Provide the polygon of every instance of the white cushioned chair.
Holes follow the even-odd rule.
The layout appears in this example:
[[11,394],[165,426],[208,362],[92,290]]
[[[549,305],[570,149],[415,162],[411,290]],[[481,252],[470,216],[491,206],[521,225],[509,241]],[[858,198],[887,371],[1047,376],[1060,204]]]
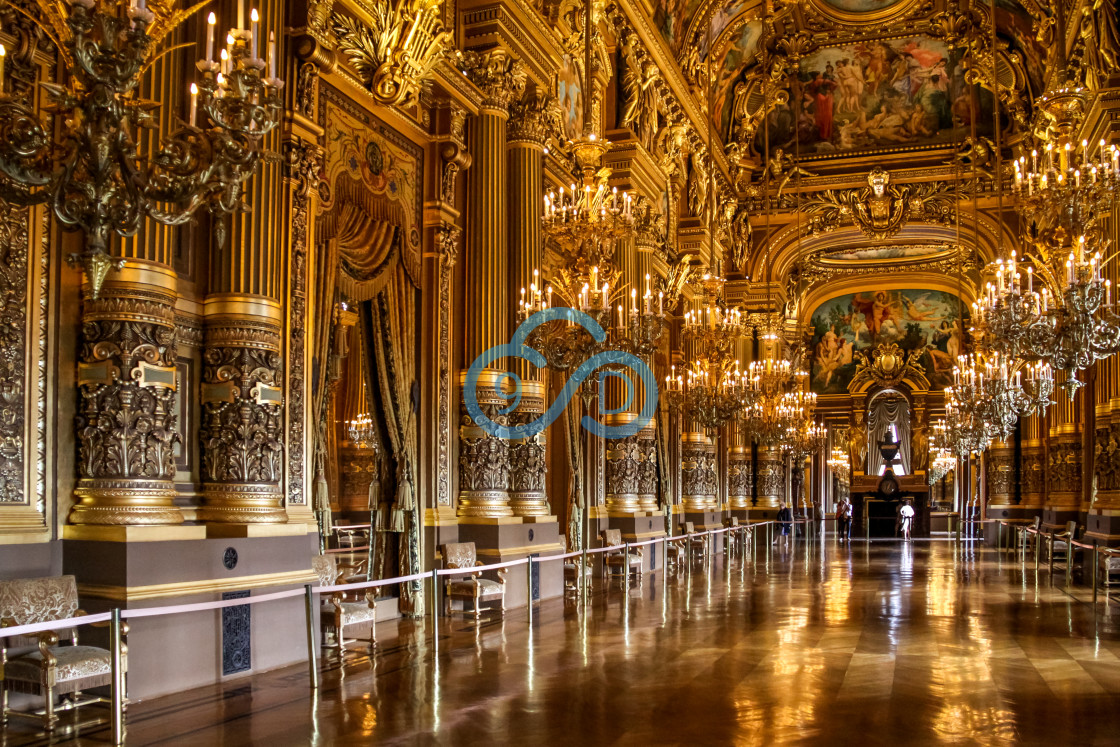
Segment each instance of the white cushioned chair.
[[[58,720],[55,696],[67,696],[61,708],[69,709],[95,702],[108,703],[108,699],[97,697],[82,697],[83,690],[112,684],[111,652],[99,647],[79,645],[77,628],[65,627],[25,636],[3,636],[3,628],[65,619],[86,615],[79,607],[75,576],[68,576],[0,581],[0,723],[6,723],[9,716],[41,718],[45,729],[52,731]],[[9,691],[44,697],[44,708],[41,715],[8,709]],[[122,646],[122,671],[127,671],[126,648]],[[122,624],[122,632],[127,633],[127,626]],[[96,624],[104,628],[109,623]]]
[[[508,572],[505,568],[497,570],[498,580],[483,578],[477,573],[473,573],[467,578],[453,576],[445,578],[445,612],[450,615],[452,599],[470,600],[473,604],[474,615],[476,619],[481,618],[481,603],[499,601],[504,613],[504,594]],[[473,542],[461,542],[442,545],[442,553],[446,569],[469,569],[484,565],[477,558],[476,547]]]
[[629,583],[629,576],[631,572],[636,572],[640,587],[644,576],[642,572],[643,560],[642,548],[636,548],[627,553],[622,541],[621,530],[617,529],[608,529],[601,532],[602,547],[614,548],[603,554],[603,572],[604,576],[621,574],[625,582]]
[[[376,616],[375,589],[369,588],[348,595],[341,591],[333,592],[323,600],[320,615],[324,643],[341,654],[349,643],[368,643],[371,652],[376,642],[375,631]],[[324,586],[361,582],[367,579],[363,571],[364,563],[340,563],[335,555],[316,555],[312,560],[312,566],[319,578],[319,585]],[[345,638],[345,628],[359,624],[369,629],[369,638]]]

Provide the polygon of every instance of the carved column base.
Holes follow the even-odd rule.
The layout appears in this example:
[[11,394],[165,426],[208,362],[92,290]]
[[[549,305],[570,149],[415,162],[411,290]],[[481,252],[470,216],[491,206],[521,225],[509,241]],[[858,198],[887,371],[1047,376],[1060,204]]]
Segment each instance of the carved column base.
[[174,503],[174,444],[180,440],[175,404],[176,376],[176,334],[174,307],[177,295],[176,275],[169,267],[141,260],[129,260],[128,264],[107,278],[96,301],[87,297],[84,303],[82,338],[77,377],[80,392],[77,431],[79,450],[79,479],[75,494],[78,500],[69,517],[71,523],[105,525],[146,525],[183,523],[184,517]]
[[736,446],[731,449],[728,470],[728,498],[731,509],[744,509],[750,506],[752,491],[752,470],[750,449],[742,446]]
[[1021,500],[1019,505],[1025,508],[1041,508],[1045,501],[1045,478],[1046,474],[1045,447],[1041,441],[1033,442],[1024,441],[1021,446],[1021,458],[1019,475]]
[[1063,433],[1051,437],[1048,474],[1049,484],[1045,508],[1056,512],[1075,511],[1080,509],[1082,486],[1081,438],[1079,433]]
[[283,402],[280,333],[283,317],[278,302],[260,296],[214,295],[205,300],[206,334],[201,394],[202,405],[203,503],[198,520],[212,523],[263,524],[286,523],[280,483],[284,461],[282,410]]
[[[640,510],[638,487],[641,466],[645,455],[636,435],[620,439],[610,439],[605,442],[606,452],[606,507],[609,515],[634,514]],[[629,424],[635,417],[634,413],[623,412],[604,415],[604,423],[609,426],[619,427]]]
[[[530,438],[510,439],[508,446],[510,469],[509,505],[514,516],[545,516],[550,515],[546,489],[547,479],[547,438],[544,431]],[[518,422],[526,424],[534,421],[542,415],[545,409],[545,398],[546,386],[543,382],[527,380],[522,382],[522,398],[514,416]]]
[[72,524],[114,525],[154,525],[183,523],[183,513],[172,504],[176,493],[173,482],[161,480],[109,479],[87,479],[79,480],[74,496],[80,501],[71,511],[69,519]]
[[717,510],[715,452],[714,446],[704,432],[689,432],[682,435],[682,454],[681,458],[682,478],[682,503],[686,512],[699,512]]
[[269,484],[209,484],[204,486],[203,495],[203,503],[198,512],[198,520],[204,522],[249,524],[256,523],[265,524],[286,523],[287,515],[282,505],[282,493],[279,485]]
[[[508,441],[491,435],[475,424],[465,410],[460,428],[459,473],[459,502],[457,514],[463,517],[499,518],[513,516],[513,511],[510,505],[509,482],[510,465]],[[501,372],[486,370],[479,377],[476,395],[479,407],[488,418],[499,424],[506,424],[508,416],[497,413],[509,404],[495,393],[494,387]],[[466,370],[460,373],[460,386],[465,388]]]
[[775,447],[759,448],[758,454],[757,477],[758,481],[757,496],[757,507],[777,507],[785,497],[784,466],[780,453]]

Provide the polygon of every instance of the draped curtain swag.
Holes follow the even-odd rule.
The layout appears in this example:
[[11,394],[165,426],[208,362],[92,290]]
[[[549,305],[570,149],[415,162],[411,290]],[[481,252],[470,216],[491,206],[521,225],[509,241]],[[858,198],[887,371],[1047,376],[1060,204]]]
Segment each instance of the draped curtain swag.
[[870,405],[867,420],[869,474],[878,475],[884,461],[879,452],[879,443],[886,440],[888,428],[892,423],[896,426],[897,436],[900,443],[899,456],[903,467],[908,475],[911,471],[911,432],[908,401],[901,395],[890,390],[885,390],[874,397]]

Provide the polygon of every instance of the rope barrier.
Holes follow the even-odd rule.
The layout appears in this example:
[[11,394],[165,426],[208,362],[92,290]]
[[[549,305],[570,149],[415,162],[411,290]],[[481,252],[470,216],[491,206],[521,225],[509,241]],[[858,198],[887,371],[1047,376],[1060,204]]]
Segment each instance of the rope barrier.
[[62,628],[74,627],[110,621],[112,613],[99,613],[58,620],[54,620],[37,623],[5,627],[0,627],[0,638],[5,638],[26,635],[48,631],[56,631]]
[[260,603],[299,596],[303,596],[305,590],[301,588],[255,596],[234,599],[150,608],[121,609],[121,617],[126,619],[159,616],[169,614],[184,613],[213,610],[229,607]]

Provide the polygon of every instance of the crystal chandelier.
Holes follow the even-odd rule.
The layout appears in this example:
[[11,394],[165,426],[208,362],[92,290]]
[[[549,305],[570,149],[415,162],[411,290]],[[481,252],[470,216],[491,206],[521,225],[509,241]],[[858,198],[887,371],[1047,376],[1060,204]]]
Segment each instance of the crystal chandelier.
[[804,460],[823,447],[827,440],[827,428],[813,419],[811,409],[802,407],[791,418],[791,424],[787,430],[786,439],[783,443],[784,450],[788,452],[794,465],[802,464]]
[[355,419],[345,422],[348,439],[352,444],[358,448],[376,448],[376,438],[372,419],[367,412],[358,415]]
[[783,439],[794,422],[795,416],[802,412],[811,413],[815,403],[816,395],[808,390],[808,373],[798,367],[790,360],[776,353],[783,343],[771,324],[762,336],[765,352],[765,358],[750,363],[749,373],[754,395],[752,406],[742,415],[746,430],[751,439],[762,445],[773,445]]
[[850,466],[848,457],[840,447],[834,447],[827,461],[828,467],[842,484],[848,484],[850,481]]
[[[44,125],[28,100],[8,90],[0,99],[0,197],[16,205],[49,203],[64,229],[84,231],[85,248],[69,260],[84,267],[95,299],[108,273],[124,263],[109,256],[111,235],[133,236],[146,216],[168,225],[185,223],[201,206],[218,215],[242,210],[242,188],[259,163],[261,137],[278,125],[283,83],[277,78],[275,41],[268,41],[269,63],[259,57],[260,19],[253,9],[250,29],[230,29],[218,61],[213,57],[216,16],[209,14],[206,58],[197,63],[202,82],[191,86],[190,122],[170,134],[149,158],[136,152],[139,129],[153,126],[152,111],[159,105],[136,95],[143,75],[160,53],[162,41],[194,12],[168,3],[99,4],[91,0],[74,0],[68,4],[34,0],[29,11],[13,4],[12,9],[26,15],[56,43],[60,60],[69,77],[63,85],[44,84],[58,126]],[[200,107],[205,124],[197,124]]]
[[953,454],[948,424],[945,419],[941,419],[932,425],[932,432],[929,438],[930,465],[927,471],[927,481],[929,485],[934,485],[955,468],[956,460]]

